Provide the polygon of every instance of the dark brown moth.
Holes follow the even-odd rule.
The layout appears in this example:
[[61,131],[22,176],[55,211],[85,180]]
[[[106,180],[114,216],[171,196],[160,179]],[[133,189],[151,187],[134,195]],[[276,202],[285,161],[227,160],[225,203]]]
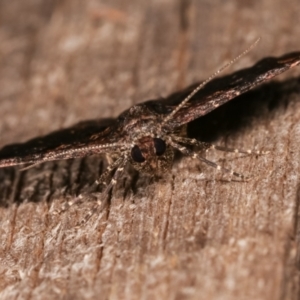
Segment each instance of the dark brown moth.
[[[164,99],[151,100],[131,107],[114,120],[82,122],[70,128],[55,132],[43,137],[39,137],[22,144],[8,145],[0,150],[0,167],[6,167],[24,164],[34,165],[48,161],[77,158],[104,153],[111,154],[112,162],[98,181],[102,183],[110,182],[110,187],[114,184],[128,162],[137,170],[149,174],[160,174],[171,168],[175,151],[179,151],[186,155],[196,158],[214,167],[231,173],[236,176],[243,177],[239,174],[223,168],[199,155],[197,151],[191,150],[193,146],[199,150],[213,148],[223,151],[230,151],[242,153],[251,153],[251,151],[243,151],[216,146],[193,139],[189,139],[186,135],[186,124],[206,114],[241,94],[253,88],[259,84],[276,76],[300,64],[300,52],[289,53],[277,58],[271,57],[263,59],[250,68],[244,69],[227,76],[218,79],[214,79],[220,72],[246,53],[254,46],[255,42],[252,46],[201,84],[176,93]],[[116,170],[112,176],[113,170]]]

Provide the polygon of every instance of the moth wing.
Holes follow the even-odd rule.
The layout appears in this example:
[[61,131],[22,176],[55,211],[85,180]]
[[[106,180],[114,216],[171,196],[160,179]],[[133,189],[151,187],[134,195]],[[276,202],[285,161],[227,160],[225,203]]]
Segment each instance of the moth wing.
[[93,146],[99,146],[113,143],[115,139],[112,129],[116,123],[116,119],[102,119],[100,120],[93,120],[81,122],[71,127],[53,132],[45,136],[32,139],[24,143],[8,145],[0,150],[0,167],[5,167],[28,163],[33,164],[51,160],[64,159],[83,157],[89,155],[105,152],[106,148],[100,149],[93,149]]
[[[194,96],[191,99],[183,108],[178,111],[170,121],[170,127],[176,128],[206,114],[234,98],[248,91],[261,83],[274,77],[282,73],[291,68],[300,64],[300,52],[293,52],[277,58],[273,57],[265,58],[260,61],[253,66],[236,72],[232,74],[219,78],[213,80],[206,85]],[[175,93],[164,99],[157,100],[164,106],[164,112],[170,112],[188,96],[200,83],[196,83],[182,91]],[[156,101],[151,101],[152,107]]]

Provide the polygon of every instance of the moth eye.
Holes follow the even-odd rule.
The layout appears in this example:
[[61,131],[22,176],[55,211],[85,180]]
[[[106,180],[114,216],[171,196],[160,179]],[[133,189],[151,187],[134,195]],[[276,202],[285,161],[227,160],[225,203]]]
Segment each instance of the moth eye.
[[154,138],[153,141],[154,139],[154,144],[156,155],[160,156],[164,154],[166,150],[166,144],[162,139],[158,138]]
[[136,144],[131,150],[131,156],[134,161],[137,162],[141,163],[145,161],[145,158],[144,158],[140,149]]

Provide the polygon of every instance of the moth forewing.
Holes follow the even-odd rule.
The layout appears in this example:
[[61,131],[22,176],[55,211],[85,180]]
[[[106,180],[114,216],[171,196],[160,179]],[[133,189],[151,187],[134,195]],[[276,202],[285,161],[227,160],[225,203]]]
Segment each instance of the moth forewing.
[[[185,132],[186,124],[204,115],[261,83],[274,77],[300,64],[300,52],[290,53],[277,58],[272,57],[263,59],[251,67],[220,78],[215,78],[218,74],[252,49],[256,44],[258,40],[245,51],[212,75],[202,83],[196,86],[171,95],[165,99],[152,100],[132,107],[124,112],[118,117],[102,124],[99,120],[84,122],[82,126],[76,125],[72,127],[52,133],[46,136],[37,138],[22,144],[8,145],[0,150],[0,167],[5,167],[23,164],[36,164],[52,160],[79,158],[102,153],[111,154],[114,159],[108,169],[98,182],[106,181],[112,171],[116,169],[122,170],[128,161],[139,171],[150,174],[161,174],[171,167],[174,155],[174,151],[178,150],[218,169],[231,173],[236,176],[244,178],[244,176],[209,161],[189,149],[189,145],[197,145],[198,149],[213,148],[224,151],[233,151],[224,147],[210,145],[187,138]],[[244,151],[235,149],[234,152],[240,153]],[[182,99],[179,95],[185,95]]]

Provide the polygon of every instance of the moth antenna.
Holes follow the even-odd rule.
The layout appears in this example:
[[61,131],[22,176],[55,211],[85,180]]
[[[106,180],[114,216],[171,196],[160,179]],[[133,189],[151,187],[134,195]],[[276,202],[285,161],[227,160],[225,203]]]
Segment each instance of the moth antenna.
[[260,41],[261,37],[258,37],[248,48],[236,57],[219,69],[204,81],[195,88],[178,106],[162,121],[161,126],[162,127],[170,120],[171,120],[176,113],[197,93],[200,90],[208,83],[217,76],[223,71],[244,56],[254,48],[257,44]]
[[[120,149],[129,148],[129,143],[109,143],[101,145],[93,145],[81,147],[73,148],[75,149],[63,150],[59,151],[50,155],[44,156],[46,157],[41,157],[35,160],[30,157],[24,157],[19,160],[21,161],[14,162],[13,159],[6,159],[0,160],[0,167],[16,166],[18,165],[27,164],[27,166],[23,167],[21,171],[27,170],[37,165],[48,161],[52,161],[66,159],[79,158],[83,155],[76,156],[77,153],[81,153],[83,151],[91,151],[95,150],[95,151],[99,150],[99,152],[92,153],[88,155],[104,153],[104,150],[108,149],[112,149],[113,152],[115,148],[118,150]],[[61,158],[62,155],[66,157]]]

